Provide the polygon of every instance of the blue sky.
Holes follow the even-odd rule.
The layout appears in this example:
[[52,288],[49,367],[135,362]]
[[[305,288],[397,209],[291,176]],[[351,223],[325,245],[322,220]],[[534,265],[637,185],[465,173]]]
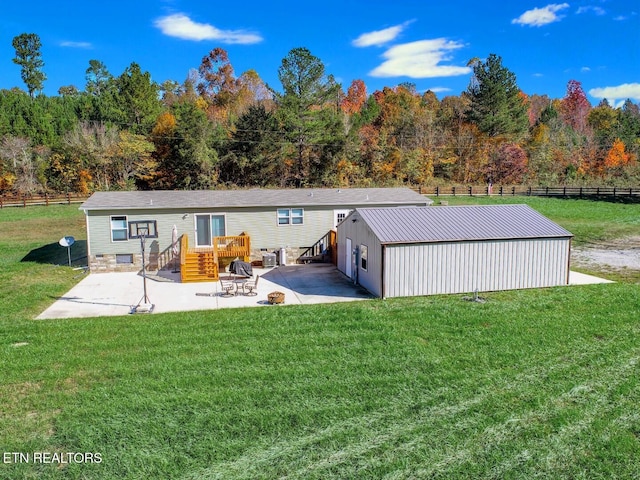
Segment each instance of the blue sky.
[[15,52],[11,44],[13,37],[24,32],[40,35],[47,78],[44,93],[56,96],[59,87],[72,84],[82,90],[86,84],[85,73],[91,59],[103,61],[113,75],[119,75],[134,60],[159,83],[169,79],[182,82],[209,51],[218,46],[226,50],[237,75],[254,68],[265,82],[279,91],[277,72],[282,60],[292,48],[306,47],[326,65],[326,70],[347,88],[354,79],[364,80],[368,93],[404,82],[413,82],[419,91],[433,90],[441,97],[460,94],[469,85],[470,71],[466,64],[473,58],[485,59],[491,52],[502,57],[503,65],[514,73],[524,93],[563,98],[569,80],[579,80],[593,105],[606,98],[615,105],[627,98],[640,103],[640,3],[636,0],[586,0],[552,3],[541,1],[490,2],[462,0],[429,1],[331,0],[310,3],[285,0],[226,2],[195,0],[113,0],[106,2],[35,0],[28,3],[7,2],[0,15],[0,88],[23,87],[19,67],[12,62]]

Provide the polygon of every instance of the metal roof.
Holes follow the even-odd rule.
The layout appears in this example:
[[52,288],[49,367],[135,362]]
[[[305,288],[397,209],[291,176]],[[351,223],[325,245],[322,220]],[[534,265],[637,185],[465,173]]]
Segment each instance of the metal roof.
[[224,190],[172,191],[134,191],[96,192],[79,207],[83,210],[105,210],[189,208],[252,207],[277,206],[290,207],[320,206],[350,207],[372,205],[427,205],[433,202],[429,199],[408,188],[335,188],[331,189],[270,189]]
[[421,243],[503,239],[517,239],[555,237],[572,237],[572,234],[527,205],[456,206],[379,208],[357,208],[350,216],[351,220],[362,218],[382,244],[401,243]]

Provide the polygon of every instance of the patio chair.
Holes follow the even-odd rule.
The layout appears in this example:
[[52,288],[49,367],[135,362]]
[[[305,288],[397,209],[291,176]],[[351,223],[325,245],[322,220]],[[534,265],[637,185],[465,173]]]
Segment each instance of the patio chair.
[[220,278],[221,290],[221,296],[226,297],[236,296],[235,295],[235,291],[236,287],[234,282],[233,281]]
[[250,279],[243,283],[243,293],[246,295],[253,296],[257,295],[257,287],[260,276],[261,275],[257,275],[255,279],[255,280]]

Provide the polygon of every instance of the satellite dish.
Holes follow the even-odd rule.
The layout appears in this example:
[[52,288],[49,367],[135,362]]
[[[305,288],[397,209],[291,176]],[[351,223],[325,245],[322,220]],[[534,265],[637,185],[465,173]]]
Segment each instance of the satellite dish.
[[68,265],[71,266],[71,261],[70,248],[75,242],[75,240],[73,236],[65,236],[59,240],[59,244],[63,247],[66,247],[68,252]]
[[59,240],[59,244],[63,247],[69,247],[75,243],[75,240],[73,236],[66,236]]

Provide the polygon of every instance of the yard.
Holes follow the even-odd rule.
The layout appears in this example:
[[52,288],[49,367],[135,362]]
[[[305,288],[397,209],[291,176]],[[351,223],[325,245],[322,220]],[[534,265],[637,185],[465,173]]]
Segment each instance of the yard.
[[[84,222],[76,207],[53,206],[0,210],[0,299],[4,308],[0,326],[0,455],[0,478],[305,478],[636,478],[640,469],[640,365],[640,277],[627,269],[608,269],[606,275],[620,283],[485,294],[486,303],[466,302],[462,296],[442,296],[336,304],[205,311],[86,319],[33,321],[35,316],[79,279],[79,272],[66,267],[66,251],[56,243],[63,235],[74,235],[82,248]],[[574,244],[583,248],[631,238],[640,231],[640,208],[636,205],[518,197],[577,235]],[[457,199],[453,202],[497,202],[501,199]],[[589,274],[599,272],[597,264],[588,269]]]

